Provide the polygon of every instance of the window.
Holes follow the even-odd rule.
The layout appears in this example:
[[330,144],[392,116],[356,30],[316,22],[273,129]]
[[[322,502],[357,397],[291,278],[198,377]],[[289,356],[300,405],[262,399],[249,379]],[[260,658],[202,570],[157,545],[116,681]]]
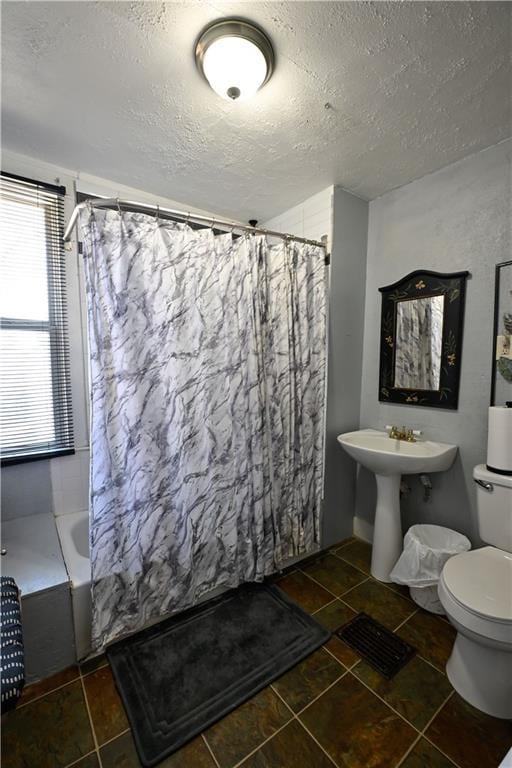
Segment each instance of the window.
[[65,283],[65,253],[62,244],[64,188],[36,182],[1,172],[0,178],[0,404],[0,456],[4,464],[73,453],[73,441]]

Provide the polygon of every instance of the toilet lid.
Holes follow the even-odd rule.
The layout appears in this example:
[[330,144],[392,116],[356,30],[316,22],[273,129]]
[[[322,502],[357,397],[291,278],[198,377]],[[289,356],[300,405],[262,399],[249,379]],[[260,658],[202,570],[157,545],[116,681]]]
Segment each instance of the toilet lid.
[[512,621],[512,554],[489,546],[456,555],[447,561],[443,570],[443,579],[446,586],[455,599],[471,611],[484,617],[502,621]]

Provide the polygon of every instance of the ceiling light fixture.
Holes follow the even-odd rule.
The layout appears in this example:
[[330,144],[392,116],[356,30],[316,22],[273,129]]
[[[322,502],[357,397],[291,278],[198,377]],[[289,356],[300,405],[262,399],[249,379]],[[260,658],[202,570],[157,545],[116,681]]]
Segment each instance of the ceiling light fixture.
[[201,34],[196,44],[195,53],[196,62],[199,70],[216,93],[227,100],[242,100],[254,95],[269,79],[274,69],[274,53],[271,42],[265,33],[255,25],[244,20],[231,18],[217,21],[205,29]]

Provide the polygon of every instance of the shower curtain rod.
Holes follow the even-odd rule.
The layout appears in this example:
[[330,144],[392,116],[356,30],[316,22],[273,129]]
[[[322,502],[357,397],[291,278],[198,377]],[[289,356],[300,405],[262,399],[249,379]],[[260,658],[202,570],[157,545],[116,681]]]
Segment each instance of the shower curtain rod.
[[77,223],[80,211],[88,204],[98,208],[111,206],[130,208],[144,209],[157,213],[164,213],[178,217],[187,221],[209,224],[212,229],[215,225],[232,230],[250,231],[251,232],[312,245],[326,249],[326,243],[266,229],[240,224],[236,222],[224,220],[160,206],[155,204],[150,204],[117,198],[92,198],[76,205],[67,224],[63,237],[65,243],[70,241],[72,232]]

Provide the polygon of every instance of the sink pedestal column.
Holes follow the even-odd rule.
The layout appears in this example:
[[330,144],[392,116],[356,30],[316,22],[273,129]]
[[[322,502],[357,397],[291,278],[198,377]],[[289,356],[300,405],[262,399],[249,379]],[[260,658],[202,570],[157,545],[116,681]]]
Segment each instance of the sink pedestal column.
[[377,490],[377,501],[375,517],[371,566],[371,574],[375,579],[385,582],[391,582],[389,575],[402,551],[403,543],[400,509],[400,489],[401,475],[393,475],[387,476],[376,474]]

